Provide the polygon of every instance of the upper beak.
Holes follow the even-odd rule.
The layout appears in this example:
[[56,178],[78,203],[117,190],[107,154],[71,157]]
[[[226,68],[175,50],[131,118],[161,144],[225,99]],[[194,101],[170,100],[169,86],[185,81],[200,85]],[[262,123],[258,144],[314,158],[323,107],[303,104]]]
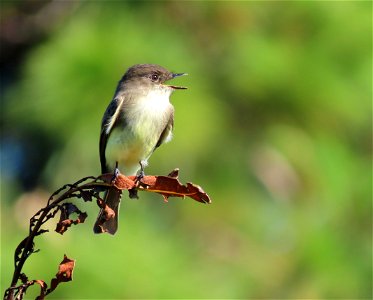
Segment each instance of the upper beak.
[[172,76],[172,78],[179,77],[180,76],[189,75],[186,73],[173,73]]
[[[176,77],[187,75],[189,74],[186,73],[173,73],[172,75],[172,79]],[[187,87],[179,86],[171,85],[167,85],[173,88],[174,89],[187,89]]]

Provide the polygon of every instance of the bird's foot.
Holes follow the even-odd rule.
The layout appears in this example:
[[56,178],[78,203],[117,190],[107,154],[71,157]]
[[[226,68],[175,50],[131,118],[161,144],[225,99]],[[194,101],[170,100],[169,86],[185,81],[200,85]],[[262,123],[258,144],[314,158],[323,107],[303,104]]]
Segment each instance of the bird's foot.
[[119,169],[118,168],[118,162],[116,162],[114,172],[113,178],[111,178],[111,182],[115,181],[118,177],[120,173]]
[[137,176],[136,177],[136,182],[141,183],[141,180],[145,177],[144,168],[146,164],[146,162],[141,161],[139,162],[140,168],[140,170]]
[[[145,163],[141,161],[139,162],[140,166],[140,170],[135,179],[136,186],[140,186],[146,188],[148,185],[146,183],[142,182],[142,180],[145,176],[144,170],[144,166],[146,163],[145,161]],[[138,199],[137,188],[134,188],[129,190],[129,197],[132,199]]]
[[111,180],[111,182],[114,182],[118,177],[120,173],[118,166],[118,162],[116,162],[116,165],[114,170],[114,174]]
[[139,174],[136,176],[136,181],[141,183],[141,181],[145,176],[144,170],[140,170]]

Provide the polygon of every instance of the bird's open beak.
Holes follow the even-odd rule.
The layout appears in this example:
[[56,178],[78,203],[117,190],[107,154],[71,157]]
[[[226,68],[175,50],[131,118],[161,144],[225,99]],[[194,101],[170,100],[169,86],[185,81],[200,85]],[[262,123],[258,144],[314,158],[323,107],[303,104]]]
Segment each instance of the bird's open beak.
[[[186,73],[173,73],[172,75],[172,79],[176,77],[187,75],[189,74]],[[188,88],[183,86],[167,85],[168,86],[174,89],[186,89]]]

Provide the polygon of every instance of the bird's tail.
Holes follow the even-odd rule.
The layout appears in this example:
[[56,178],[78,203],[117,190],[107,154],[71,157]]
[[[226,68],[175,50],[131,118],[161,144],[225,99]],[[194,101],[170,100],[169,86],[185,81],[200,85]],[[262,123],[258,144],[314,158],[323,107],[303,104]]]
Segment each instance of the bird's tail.
[[93,231],[96,233],[102,233],[106,232],[113,235],[115,234],[118,228],[118,221],[119,209],[122,191],[119,190],[113,187],[106,192],[104,196],[105,207],[101,208],[100,212],[94,226]]

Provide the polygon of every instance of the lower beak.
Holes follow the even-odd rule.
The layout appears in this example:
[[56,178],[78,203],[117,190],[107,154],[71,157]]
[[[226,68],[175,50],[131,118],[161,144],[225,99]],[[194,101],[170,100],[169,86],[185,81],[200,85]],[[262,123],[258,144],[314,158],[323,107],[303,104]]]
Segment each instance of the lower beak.
[[174,89],[187,89],[187,87],[182,86],[168,85],[166,85]]

